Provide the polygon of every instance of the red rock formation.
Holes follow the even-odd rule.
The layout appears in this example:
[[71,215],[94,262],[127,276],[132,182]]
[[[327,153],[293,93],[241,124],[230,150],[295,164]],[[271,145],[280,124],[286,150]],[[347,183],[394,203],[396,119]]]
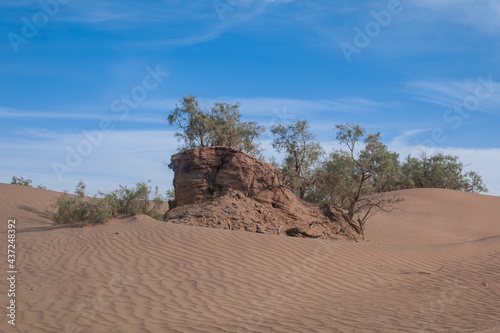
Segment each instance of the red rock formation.
[[177,205],[180,206],[188,204],[203,202],[225,194],[231,190],[241,192],[247,196],[270,204],[279,199],[274,197],[276,190],[284,186],[280,170],[239,150],[225,147],[210,147],[187,150],[172,156],[170,167],[175,172],[174,183]]
[[236,149],[224,147],[211,147],[186,150],[172,156],[169,167],[174,171],[174,184],[176,200],[176,207],[167,213],[169,221],[183,224],[275,234],[287,234],[308,237],[358,239],[357,235],[348,224],[319,208],[300,200],[288,189],[284,186],[282,175],[280,170],[264,162]]

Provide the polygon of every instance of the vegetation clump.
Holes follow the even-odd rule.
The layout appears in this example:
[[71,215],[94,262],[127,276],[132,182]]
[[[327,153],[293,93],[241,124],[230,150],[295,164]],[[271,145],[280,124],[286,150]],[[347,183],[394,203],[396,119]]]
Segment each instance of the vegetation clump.
[[[33,182],[30,178],[24,179],[22,176],[20,177],[13,176],[11,182],[11,184],[16,185],[31,187],[33,187]],[[48,188],[42,185],[37,185],[36,188],[42,189],[46,189]]]
[[[429,157],[424,153],[419,157],[409,156],[402,162],[398,153],[393,152],[382,142],[380,133],[367,133],[365,129],[359,125],[350,123],[335,125],[336,139],[340,147],[326,156],[321,145],[310,130],[307,120],[297,120],[293,123],[273,125],[270,130],[274,138],[272,145],[277,151],[286,153],[282,164],[272,163],[282,169],[285,184],[301,199],[314,203],[319,203],[332,209],[363,236],[366,222],[374,214],[380,211],[391,211],[401,199],[383,194],[395,190],[418,188],[439,188],[457,190],[475,193],[488,192],[480,175],[473,171],[468,171],[458,157],[439,153]],[[220,146],[225,146],[238,148],[254,155],[258,154],[258,144],[253,141],[266,129],[254,122],[242,122],[238,104],[216,103],[211,107],[202,108],[194,96],[190,95],[183,98],[180,105],[168,115],[168,122],[182,131],[175,133],[185,143],[180,149]]]
[[333,151],[327,158],[322,160],[322,148],[310,132],[306,120],[297,120],[294,124],[272,126],[271,132],[275,135],[273,146],[279,150],[287,153],[281,167],[288,185],[301,198],[310,202],[316,202],[331,206],[363,237],[366,221],[378,211],[392,211],[401,199],[384,193],[396,190],[416,188],[440,188],[479,193],[488,191],[480,175],[473,171],[465,171],[465,166],[456,156],[437,154],[429,157],[424,153],[418,158],[409,156],[401,163],[398,154],[390,151],[388,147],[382,143],[380,133],[371,134],[355,123],[335,125],[336,139],[341,148]]
[[174,125],[182,131],[175,134],[184,144],[180,149],[188,149],[202,147],[224,146],[240,149],[255,156],[259,153],[259,145],[254,141],[265,131],[264,127],[259,125],[255,122],[245,122],[241,120],[241,114],[239,110],[239,103],[233,104],[217,102],[210,106],[202,107],[194,96],[190,95],[183,98],[180,103],[168,116],[168,121],[170,125]]
[[130,215],[144,214],[159,220],[163,219],[162,207],[164,199],[158,192],[157,186],[154,193],[149,185],[143,181],[136,184],[135,188],[130,188],[120,185],[120,189],[107,193],[99,192],[100,197],[89,197],[85,190],[86,186],[81,180],[75,190],[75,196],[65,193],[58,198],[54,204],[56,211],[53,216],[53,219],[56,224],[66,224],[79,223],[90,224],[103,223],[121,214]]

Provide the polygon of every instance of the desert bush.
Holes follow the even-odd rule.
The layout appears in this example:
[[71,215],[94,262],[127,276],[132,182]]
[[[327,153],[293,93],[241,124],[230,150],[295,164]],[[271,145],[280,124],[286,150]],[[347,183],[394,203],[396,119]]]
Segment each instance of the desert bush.
[[53,217],[54,222],[57,224],[64,224],[83,223],[88,224],[103,223],[112,218],[113,216],[107,202],[97,198],[93,198],[70,195],[64,192],[56,201],[55,205],[57,209]]
[[112,211],[107,201],[98,198],[88,197],[85,190],[86,186],[83,181],[80,181],[75,189],[75,195],[70,195],[66,192],[58,198],[55,203],[56,212],[54,213],[53,219],[56,224],[64,224],[83,223],[88,224],[103,223],[112,218],[113,216]]
[[175,190],[173,189],[169,189],[171,190],[167,190],[166,195],[166,200],[168,203],[169,209],[172,209],[176,207],[177,205],[177,203],[175,197]]
[[11,184],[16,185],[31,187],[33,182],[31,179],[24,179],[24,177],[19,177],[13,176],[12,179]]
[[151,204],[152,204],[148,212],[148,215],[153,218],[157,220],[163,220],[165,213],[161,209],[165,200],[165,198],[159,194],[159,190],[158,186],[155,186],[155,191],[153,195],[153,199],[151,200]]
[[[156,219],[162,219],[163,215],[160,211],[160,209],[165,200],[159,193],[158,187],[155,188],[155,192],[154,193],[149,185],[148,186],[149,181],[147,182],[138,182],[134,188],[130,188],[120,185],[119,189],[109,193],[104,193],[100,192],[100,194],[107,203],[114,215],[123,214],[135,215],[142,214],[150,216]],[[153,199],[149,199],[152,195]]]
[[[98,223],[102,223],[121,214],[133,215],[144,214],[152,217],[158,220],[162,220],[164,214],[161,209],[165,199],[159,194],[158,186],[153,193],[146,182],[138,182],[134,189],[129,187],[120,185],[120,189],[107,193],[99,192],[100,198],[87,196],[84,183],[80,181],[75,190],[75,195],[70,195],[65,193],[58,198],[54,205],[56,209],[53,219],[56,224],[83,223],[91,224]],[[153,199],[149,198],[152,193]]]
[[[30,179],[24,179],[22,176],[20,177],[13,176],[11,182],[11,184],[16,185],[31,187],[33,187],[33,181]],[[42,185],[37,185],[36,188],[43,189],[47,189],[47,187]]]

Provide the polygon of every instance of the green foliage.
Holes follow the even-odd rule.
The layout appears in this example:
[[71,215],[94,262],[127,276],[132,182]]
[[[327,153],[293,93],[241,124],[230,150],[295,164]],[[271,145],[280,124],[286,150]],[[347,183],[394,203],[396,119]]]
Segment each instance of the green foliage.
[[386,192],[400,189],[403,187],[402,180],[403,176],[401,166],[399,162],[399,154],[389,151],[387,146],[382,143],[381,140],[380,133],[375,134],[368,134],[364,140],[364,148],[359,155],[359,159],[366,167],[372,178],[372,186],[375,192]]
[[75,194],[78,196],[83,198],[86,197],[86,192],[85,190],[86,186],[82,180],[80,180],[75,189]]
[[[163,219],[163,214],[159,211],[164,202],[164,198],[159,193],[158,187],[155,188],[155,192],[153,194],[151,187],[147,184],[151,181],[147,182],[140,182],[136,184],[135,188],[130,188],[120,185],[119,189],[109,193],[99,193],[112,209],[113,215],[123,214],[136,215],[141,214],[148,215],[156,219]],[[154,197],[150,200],[150,196]]]
[[20,177],[13,176],[12,179],[11,184],[16,185],[31,187],[33,187],[32,185],[33,181],[30,179],[24,179],[22,176]]
[[315,186],[320,160],[324,153],[320,143],[315,141],[315,136],[310,132],[307,120],[296,120],[294,123],[285,125],[281,124],[272,126],[271,132],[275,137],[273,141],[273,147],[279,151],[287,154],[284,162],[282,168],[285,181],[288,185],[299,197],[303,199],[315,197]]
[[169,114],[168,119],[169,124],[177,126],[181,131],[175,134],[185,144],[180,148],[185,149],[202,147],[223,146],[236,148],[247,152],[256,156],[259,152],[258,144],[253,141],[265,131],[264,127],[260,126],[255,122],[243,122],[239,110],[240,105],[238,103],[234,104],[216,102],[210,108],[206,107],[201,107],[194,96],[190,95],[180,100],[180,106],[178,106]]
[[64,193],[57,199],[55,204],[56,210],[53,219],[56,224],[66,224],[83,223],[88,224],[103,223],[112,218],[113,216],[107,202],[97,198],[92,198],[75,196]]
[[176,135],[179,139],[184,140],[185,145],[184,148],[205,147],[209,145],[210,121],[207,113],[202,110],[195,96],[190,95],[184,98],[180,101],[181,105],[176,107],[168,116],[168,121],[170,125],[176,125],[178,129],[182,129],[182,132],[177,132]]
[[457,156],[445,155],[439,153],[429,157],[423,152],[419,158],[408,156],[402,166],[402,172],[404,176],[405,188],[440,188],[457,190],[476,193],[487,192],[487,189],[480,175],[473,171],[465,171],[464,166]]
[[487,191],[480,175],[473,171],[466,172],[463,165],[456,156],[437,154],[429,158],[424,154],[419,158],[409,157],[401,164],[398,154],[390,151],[386,145],[382,143],[380,133],[370,134],[361,126],[352,123],[336,125],[336,139],[342,148],[332,152],[326,160],[322,160],[323,150],[310,131],[306,120],[298,120],[291,124],[280,124],[272,127],[271,131],[274,136],[273,147],[286,155],[281,167],[286,184],[299,196],[310,201],[328,204],[345,211],[344,216],[355,229],[362,235],[366,221],[378,211],[391,211],[400,199],[384,195],[383,193],[401,189],[425,187],[443,188],[478,193]]
[[[12,179],[11,184],[16,185],[31,187],[33,187],[33,181],[30,179],[24,179],[22,176],[20,177],[13,176]],[[43,189],[47,190],[47,187],[42,185],[37,185],[36,188]]]
[[153,193],[147,182],[138,182],[134,188],[130,188],[120,185],[120,189],[107,193],[98,192],[102,198],[88,197],[85,191],[85,185],[81,180],[76,188],[75,195],[69,195],[65,193],[58,198],[55,203],[56,211],[53,218],[56,224],[77,223],[81,222],[86,223],[102,223],[121,214],[133,215],[144,214],[152,217],[158,220],[162,220],[164,214],[162,210],[164,199],[159,193],[158,186]]
[[166,195],[166,200],[168,203],[169,209],[172,209],[176,207],[177,205],[177,203],[175,197],[175,190],[173,189],[169,189],[171,190],[167,190]]
[[367,134],[363,128],[354,124],[337,125],[336,138],[345,149],[334,151],[320,166],[315,200],[329,202],[345,209],[350,207],[350,198],[355,196],[363,177],[365,177],[361,191],[363,196],[403,189],[418,188],[442,188],[476,193],[487,192],[487,189],[480,175],[473,171],[465,171],[465,167],[457,156],[439,154],[429,157],[424,153],[419,158],[408,156],[401,164],[398,154],[389,150],[381,141],[380,134]]
[[167,190],[166,195],[166,200],[168,200],[166,201],[175,200],[175,190],[173,189],[169,189],[171,190]]
[[359,174],[356,169],[356,164],[345,151],[337,150],[332,152],[327,160],[323,162],[320,171],[318,185],[320,194],[318,197],[318,201],[322,201],[333,204],[344,209],[347,209],[354,191],[357,187],[359,180]]
[[399,199],[381,196],[380,193],[400,186],[400,178],[401,174],[397,154],[391,153],[385,145],[380,142],[380,134],[367,134],[365,129],[355,124],[336,125],[337,132],[336,137],[343,149],[334,151],[328,160],[323,163],[320,174],[319,189],[320,196],[325,202],[347,211],[345,215],[347,220],[363,236],[366,221],[374,214],[379,211],[390,211]]
[[155,187],[155,191],[153,194],[153,198],[151,202],[152,204],[147,214],[148,215],[153,218],[157,220],[163,220],[165,215],[165,213],[162,209],[164,203],[166,198],[165,198],[161,195],[160,195],[158,186]]

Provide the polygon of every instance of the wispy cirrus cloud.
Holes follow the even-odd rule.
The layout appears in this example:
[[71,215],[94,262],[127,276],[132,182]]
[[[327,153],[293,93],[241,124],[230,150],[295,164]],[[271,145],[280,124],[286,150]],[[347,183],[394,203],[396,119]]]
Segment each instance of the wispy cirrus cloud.
[[450,21],[455,23],[473,26],[485,32],[496,35],[500,35],[500,22],[499,18],[500,14],[500,2],[493,0],[423,0],[412,3],[412,5],[425,10],[430,10],[434,13],[433,18],[437,19]]
[[[379,101],[356,96],[333,99],[304,99],[259,97],[251,98],[220,97],[214,98],[198,98],[202,106],[208,107],[216,102],[239,103],[241,113],[245,119],[258,121],[268,128],[276,123],[289,122],[299,119],[308,119],[312,127],[318,130],[330,130],[333,128],[332,121],[339,121],[349,115],[360,117],[367,114],[375,118],[377,113],[398,109],[399,103],[392,101]],[[125,117],[120,117],[120,114],[113,113],[109,108],[97,105],[93,106],[72,108],[72,113],[65,110],[30,110],[0,107],[0,119],[13,120],[26,119],[32,122],[36,120],[45,120],[44,126],[51,129],[53,121],[65,121],[66,126],[73,125],[76,129],[83,126],[98,127],[98,122],[104,119],[112,121],[114,125],[122,128],[130,124],[142,129],[158,128],[162,126],[167,126],[166,117],[178,104],[180,100],[172,99],[154,99],[142,102],[140,106]],[[80,122],[86,120],[90,121],[85,125]]]
[[11,108],[0,107],[0,118],[11,118],[52,119],[98,119],[102,118],[102,115],[85,112],[79,113],[70,112],[62,111],[54,111],[32,110],[23,110]]
[[412,95],[417,99],[447,108],[452,108],[458,105],[462,105],[470,99],[470,103],[477,101],[477,111],[481,111],[485,112],[498,114],[500,110],[500,82],[494,81],[491,75],[489,76],[480,76],[476,79],[454,80],[428,81],[411,81],[406,83],[405,91]]
[[[479,48],[484,49],[484,57],[489,53],[496,54],[500,51],[498,40],[493,38],[500,35],[500,2],[493,0],[424,0],[420,1],[402,0],[397,2],[401,11],[389,18],[388,24],[382,27],[379,25],[380,30],[375,37],[371,36],[368,49],[372,51],[371,56],[399,59],[404,56],[413,56],[421,54],[452,53],[461,53],[470,48],[472,43]],[[294,19],[294,24],[302,26],[304,30],[309,31],[307,40],[313,44],[330,49],[341,55],[340,43],[349,43],[353,46],[357,33],[353,28],[358,28],[364,32],[367,24],[371,22],[378,23],[373,13],[387,12],[388,1],[378,1],[362,0],[357,2],[347,1],[338,1],[335,6],[323,1],[314,1],[300,6],[300,13]]]
[[[225,32],[237,26],[253,20],[265,13],[268,7],[273,7],[292,2],[294,0],[275,0],[213,1],[203,1],[199,0],[190,2],[176,0],[170,1],[148,1],[140,2],[128,0],[122,1],[98,1],[93,0],[82,2],[71,2],[65,6],[63,14],[57,16],[57,21],[87,26],[97,31],[115,34],[119,36],[126,33],[127,38],[123,45],[129,47],[137,47],[158,48],[167,47],[178,48],[206,42],[216,39]],[[224,11],[223,18],[219,13],[217,2],[223,5]],[[113,45],[122,44],[119,37]],[[155,33],[151,34],[151,29],[154,25]]]
[[[243,114],[254,116],[272,116],[273,110],[281,110],[286,108],[289,117],[294,118],[308,114],[320,114],[324,112],[355,113],[376,112],[388,108],[396,107],[397,103],[390,101],[378,101],[356,96],[328,100],[324,99],[319,100],[307,99],[279,98],[263,98],[259,97],[251,98],[224,97],[212,98],[199,98],[199,101],[203,104],[209,105],[215,102],[240,103],[240,108]],[[147,101],[142,105],[146,108],[158,110],[168,110],[174,108],[178,101],[171,99]]]
[[[41,110],[26,110],[0,107],[0,119],[5,119],[56,120],[72,120],[76,121],[83,120],[99,120],[106,119],[111,121],[122,122],[145,123],[157,124],[166,117],[167,110],[146,110],[143,108],[138,108],[125,117],[119,114],[114,113],[106,108],[100,108],[95,106],[91,112],[85,110],[69,112],[66,110],[51,111]],[[176,103],[172,102],[170,105],[174,107]]]

